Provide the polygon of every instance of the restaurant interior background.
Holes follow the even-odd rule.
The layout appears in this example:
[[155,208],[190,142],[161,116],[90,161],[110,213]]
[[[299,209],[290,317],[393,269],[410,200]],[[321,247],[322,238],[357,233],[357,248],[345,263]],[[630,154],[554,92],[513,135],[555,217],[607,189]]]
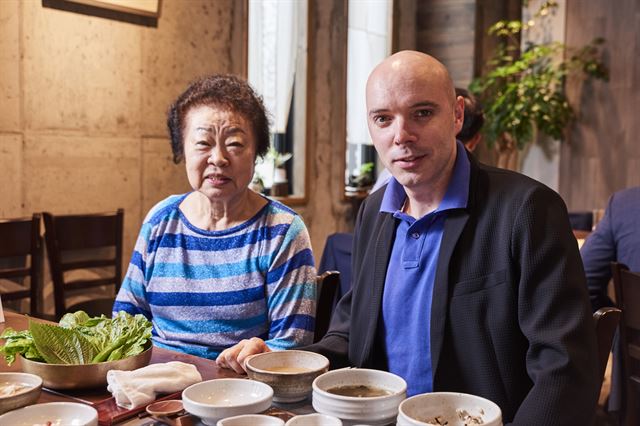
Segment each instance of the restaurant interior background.
[[[0,209],[0,217],[30,216],[32,212],[83,213],[125,209],[125,263],[130,255],[140,224],[149,208],[167,195],[188,191],[184,165],[173,165],[165,126],[167,106],[195,77],[212,73],[244,73],[246,68],[246,0],[162,0],[160,17],[150,25],[47,7],[53,0],[0,0]],[[568,138],[549,164],[541,164],[543,177],[551,179],[571,211],[603,209],[610,194],[619,189],[640,184],[640,150],[635,139],[640,130],[635,107],[640,100],[639,39],[637,30],[640,1],[565,0],[560,2],[565,18],[565,44],[582,46],[598,34],[606,39],[603,58],[610,71],[610,82],[567,82],[568,96],[579,118],[571,127]],[[317,262],[329,233],[351,231],[357,202],[345,196],[345,107],[347,39],[347,0],[309,0],[306,171],[305,195],[290,205],[303,216],[310,232]],[[393,7],[393,50],[415,49],[435,55],[449,67],[457,85],[465,85],[481,70],[495,44],[486,34],[487,27],[499,19],[520,17],[522,1],[511,0],[396,0]],[[490,162],[493,156],[485,149],[479,156]]]

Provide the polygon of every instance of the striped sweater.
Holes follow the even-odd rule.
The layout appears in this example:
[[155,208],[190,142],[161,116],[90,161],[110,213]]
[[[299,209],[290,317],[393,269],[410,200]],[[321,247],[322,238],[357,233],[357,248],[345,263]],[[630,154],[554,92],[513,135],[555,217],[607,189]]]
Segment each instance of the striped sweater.
[[153,341],[156,346],[213,359],[223,350],[245,339],[256,336],[263,339],[272,350],[286,349],[312,343],[316,302],[315,268],[307,230],[300,217],[281,203],[271,200],[252,218],[244,223],[224,231],[208,231],[197,228],[187,220],[178,207],[187,194],[171,196],[156,205],[146,217],[137,240],[129,267],[113,308],[114,312],[121,310],[134,314],[141,313],[153,323]]

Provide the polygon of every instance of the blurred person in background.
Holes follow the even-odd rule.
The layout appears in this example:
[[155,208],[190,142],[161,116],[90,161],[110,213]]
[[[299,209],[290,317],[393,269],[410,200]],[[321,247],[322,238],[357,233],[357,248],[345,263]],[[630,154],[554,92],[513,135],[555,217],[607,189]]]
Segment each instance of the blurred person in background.
[[[584,265],[592,308],[595,313],[599,308],[617,305],[607,296],[607,288],[612,275],[611,262],[617,262],[625,264],[631,271],[640,272],[640,187],[633,187],[616,192],[610,197],[603,217],[594,230],[587,238],[580,251]],[[613,343],[613,358],[611,382],[611,389],[606,410],[621,421],[624,417],[624,404],[625,398],[624,375],[622,368],[622,354],[617,334]]]

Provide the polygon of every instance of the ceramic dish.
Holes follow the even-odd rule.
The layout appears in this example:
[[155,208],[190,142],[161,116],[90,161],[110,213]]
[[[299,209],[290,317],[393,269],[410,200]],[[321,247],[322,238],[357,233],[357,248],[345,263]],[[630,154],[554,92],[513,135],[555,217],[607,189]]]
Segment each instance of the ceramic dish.
[[68,402],[54,402],[50,403],[37,404],[25,407],[0,415],[0,425],[23,426],[43,425],[56,426],[98,426],[98,414],[95,408],[85,404]]
[[274,392],[273,400],[277,402],[288,403],[304,400],[312,393],[312,383],[315,378],[329,369],[329,360],[322,355],[306,351],[288,350],[269,352],[252,356],[245,361],[245,367],[249,377],[267,384],[273,388]]
[[182,399],[185,410],[191,414],[201,418],[204,424],[214,426],[218,420],[239,415],[259,413],[268,409],[272,404],[273,391],[271,387],[261,382],[244,379],[215,379],[194,384],[186,388],[182,393]]

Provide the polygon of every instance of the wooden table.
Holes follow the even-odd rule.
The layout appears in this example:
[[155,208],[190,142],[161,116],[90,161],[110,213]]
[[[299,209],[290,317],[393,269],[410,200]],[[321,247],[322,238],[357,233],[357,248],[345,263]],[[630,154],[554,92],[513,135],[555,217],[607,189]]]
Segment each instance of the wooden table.
[[[106,426],[122,422],[132,418],[137,418],[138,413],[144,412],[145,407],[129,410],[116,406],[115,400],[105,388],[91,390],[68,391],[54,392],[43,390],[37,403],[68,401],[82,402],[91,405],[98,410],[100,425]],[[154,346],[150,363],[163,363],[171,361],[179,361],[195,365],[202,376],[203,380],[208,380],[218,378],[229,378],[242,377],[232,370],[219,368],[213,360],[206,359],[157,347]],[[5,323],[0,323],[0,333],[8,327],[18,330],[24,330],[28,328],[28,318],[20,314],[5,311]],[[8,366],[3,357],[0,361],[0,372],[21,372],[21,367],[19,358],[13,365]],[[159,399],[179,399],[181,391],[171,395],[167,395]],[[132,423],[128,421],[127,424],[147,424],[148,420]]]

